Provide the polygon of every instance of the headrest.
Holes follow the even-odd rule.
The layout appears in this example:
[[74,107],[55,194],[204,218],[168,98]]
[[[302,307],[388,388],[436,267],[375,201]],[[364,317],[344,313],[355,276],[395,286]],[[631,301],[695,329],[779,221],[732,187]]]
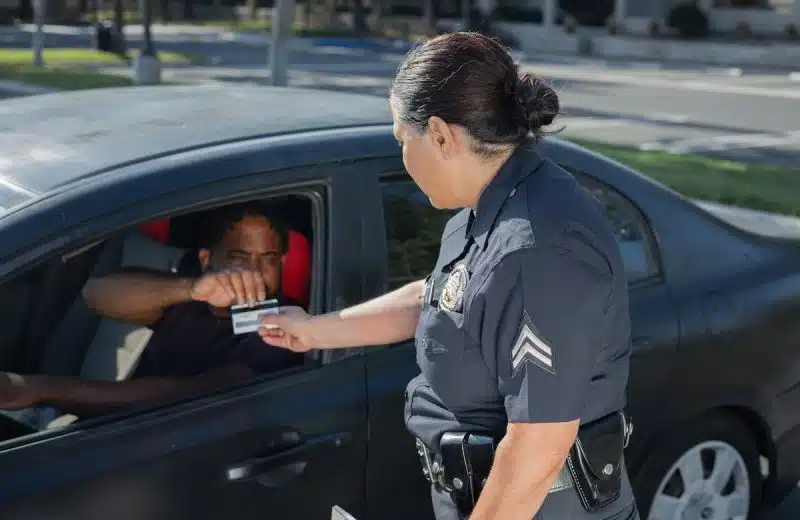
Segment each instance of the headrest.
[[300,233],[294,230],[290,230],[288,236],[288,247],[287,252],[283,259],[283,269],[282,292],[286,296],[304,307],[308,307],[311,277],[311,250],[308,239]]
[[170,219],[161,219],[148,222],[140,225],[140,231],[144,234],[163,244],[168,244],[170,236]]

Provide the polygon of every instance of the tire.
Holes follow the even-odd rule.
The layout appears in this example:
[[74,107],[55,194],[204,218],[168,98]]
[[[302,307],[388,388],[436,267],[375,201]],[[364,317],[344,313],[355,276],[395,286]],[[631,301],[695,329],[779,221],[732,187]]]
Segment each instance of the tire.
[[[653,447],[653,451],[633,477],[633,485],[642,520],[677,520],[681,518],[696,518],[700,520],[731,520],[754,520],[761,505],[762,479],[760,468],[760,457],[754,437],[747,427],[733,417],[714,415],[687,424],[661,437]],[[726,461],[733,466],[729,478],[712,479],[714,467],[723,468]],[[733,507],[738,516],[721,514],[729,507]],[[724,483],[721,492],[717,492],[720,486],[712,487],[714,479]],[[679,460],[686,471],[686,480],[678,466]],[[701,478],[692,478],[692,472],[696,475],[702,474]],[[687,511],[687,517],[681,517],[681,511]],[[698,463],[693,466],[687,463],[692,462]]]

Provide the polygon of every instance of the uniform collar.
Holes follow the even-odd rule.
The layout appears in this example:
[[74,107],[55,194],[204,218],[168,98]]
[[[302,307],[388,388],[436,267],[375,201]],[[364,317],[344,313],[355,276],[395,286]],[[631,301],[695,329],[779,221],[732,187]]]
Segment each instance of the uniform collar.
[[477,244],[483,249],[485,247],[488,236],[497,217],[506,200],[513,194],[517,186],[526,178],[540,167],[544,160],[533,148],[532,143],[526,143],[519,146],[499,170],[480,195],[476,210],[468,213],[471,217],[467,229],[467,236],[472,236]]

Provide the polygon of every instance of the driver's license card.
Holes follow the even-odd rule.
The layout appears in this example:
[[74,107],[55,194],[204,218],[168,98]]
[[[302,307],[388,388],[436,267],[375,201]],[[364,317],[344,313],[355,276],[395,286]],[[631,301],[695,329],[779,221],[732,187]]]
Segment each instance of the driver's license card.
[[231,306],[230,310],[234,335],[240,335],[255,332],[261,327],[260,318],[265,315],[277,314],[279,306],[277,298],[258,302],[252,305],[247,304]]

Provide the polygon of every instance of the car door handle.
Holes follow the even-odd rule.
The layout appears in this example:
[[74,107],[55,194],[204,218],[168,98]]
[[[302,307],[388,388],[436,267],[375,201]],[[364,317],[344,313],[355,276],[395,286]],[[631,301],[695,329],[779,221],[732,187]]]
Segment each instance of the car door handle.
[[339,432],[310,439],[292,447],[264,457],[254,458],[228,468],[226,475],[228,482],[238,482],[252,480],[256,480],[263,485],[271,487],[279,485],[284,481],[302,474],[309,459],[323,452],[338,448],[350,441],[351,437],[350,432]]

